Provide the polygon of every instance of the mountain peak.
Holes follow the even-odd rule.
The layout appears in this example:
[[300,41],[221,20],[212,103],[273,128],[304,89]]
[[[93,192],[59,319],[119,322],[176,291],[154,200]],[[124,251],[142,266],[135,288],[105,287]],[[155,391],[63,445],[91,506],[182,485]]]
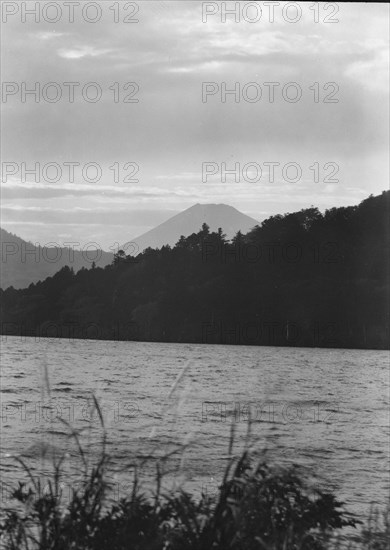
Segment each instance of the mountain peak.
[[174,246],[182,235],[187,236],[197,232],[201,229],[203,223],[207,223],[211,231],[216,231],[221,227],[229,240],[240,230],[242,233],[246,233],[252,228],[260,222],[242,213],[232,206],[221,203],[217,204],[213,203],[197,203],[172,217],[155,228],[140,236],[131,241],[137,244],[140,253],[146,248],[160,248],[164,245]]

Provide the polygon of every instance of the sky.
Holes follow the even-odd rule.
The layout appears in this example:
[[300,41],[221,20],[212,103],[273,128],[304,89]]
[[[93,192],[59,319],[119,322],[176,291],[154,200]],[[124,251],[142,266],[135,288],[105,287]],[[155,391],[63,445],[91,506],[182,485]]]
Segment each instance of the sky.
[[[190,1],[82,2],[40,2],[36,14],[22,13],[22,2],[2,2],[2,227],[32,242],[46,243],[93,242],[107,250],[116,243],[129,241],[195,203],[226,203],[260,221],[274,214],[290,212],[313,206],[324,209],[357,204],[369,195],[388,189],[389,9],[387,4],[357,3],[319,4],[316,13],[309,3],[275,3],[273,19],[264,2],[239,2],[235,14],[223,14],[224,5],[232,11],[236,3]],[[26,2],[27,11],[32,9],[36,2]],[[36,94],[24,93],[36,87]]]

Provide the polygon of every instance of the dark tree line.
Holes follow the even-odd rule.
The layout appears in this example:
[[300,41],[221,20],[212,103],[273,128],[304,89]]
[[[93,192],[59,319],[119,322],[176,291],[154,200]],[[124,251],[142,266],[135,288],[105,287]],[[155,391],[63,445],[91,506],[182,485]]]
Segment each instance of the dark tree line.
[[213,233],[205,223],[199,232],[180,239],[174,247],[165,246],[160,249],[148,249],[135,258],[118,251],[111,265],[101,268],[82,269],[75,274],[70,267],[64,267],[52,277],[19,291],[11,287],[1,292],[1,317],[2,333],[31,335],[154,341],[262,345],[281,345],[388,349],[389,345],[389,213],[390,191],[375,197],[371,196],[358,206],[333,208],[322,214],[315,207],[294,213],[270,217],[245,235],[238,232],[232,241],[228,242],[221,229]]

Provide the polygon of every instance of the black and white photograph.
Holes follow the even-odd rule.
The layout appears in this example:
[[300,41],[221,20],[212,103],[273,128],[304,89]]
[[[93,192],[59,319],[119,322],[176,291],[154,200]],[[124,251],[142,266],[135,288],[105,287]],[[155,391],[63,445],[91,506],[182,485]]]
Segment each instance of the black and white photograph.
[[390,375],[389,4],[377,2],[328,2],[160,0],[1,0],[1,242],[0,331],[1,351],[0,550],[390,550]]

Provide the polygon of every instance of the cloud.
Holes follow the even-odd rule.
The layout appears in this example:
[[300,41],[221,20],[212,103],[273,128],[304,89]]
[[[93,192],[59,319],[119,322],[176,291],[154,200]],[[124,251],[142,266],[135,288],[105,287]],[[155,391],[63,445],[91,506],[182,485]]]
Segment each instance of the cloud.
[[58,50],[58,55],[65,59],[80,59],[86,57],[96,57],[103,56],[113,51],[110,49],[101,49],[95,48],[91,46],[84,46],[74,49],[68,49],[62,48]]
[[45,31],[36,33],[35,36],[40,40],[46,41],[54,39],[63,38],[61,37],[69,36],[69,33],[59,32],[58,32],[54,30],[52,31]]
[[178,173],[162,174],[156,176],[156,179],[159,180],[171,181],[178,180],[182,181],[185,180],[192,181],[196,181],[200,179],[201,173],[199,172],[182,172]]
[[[3,81],[26,82],[29,89],[37,82],[79,82],[74,103],[67,101],[68,93],[63,86],[63,97],[57,103],[35,102],[31,95],[23,103],[18,92],[4,106],[3,129],[7,137],[3,144],[3,160],[22,163],[77,161],[82,164],[96,160],[104,167],[104,176],[98,184],[5,185],[2,197],[9,203],[57,210],[59,204],[70,213],[77,207],[111,209],[113,216],[100,230],[109,232],[117,210],[138,208],[180,211],[196,202],[228,202],[243,211],[277,213],[315,204],[321,207],[352,203],[371,193],[378,193],[387,186],[388,150],[388,125],[386,116],[388,60],[388,7],[378,4],[340,4],[339,24],[313,23],[314,13],[309,4],[302,4],[305,19],[296,24],[288,24],[279,17],[270,25],[265,17],[257,24],[235,23],[231,17],[226,25],[216,15],[203,24],[201,2],[141,2],[136,26],[121,22],[128,13],[120,8],[120,23],[113,24],[113,12],[105,2],[102,20],[92,25],[79,18],[71,25],[61,20],[55,27],[29,19],[26,24],[8,24],[4,32]],[[317,161],[321,166],[334,161],[340,165],[340,184],[334,189],[312,184],[288,188],[279,182],[272,185],[221,185],[216,177],[209,185],[202,185],[202,163],[208,161],[227,164],[271,161],[300,163],[306,170]],[[238,103],[232,94],[222,103],[222,82],[231,91],[237,81],[242,91],[246,83],[257,82],[262,88],[262,99],[255,103],[245,101],[241,92]],[[134,161],[140,166],[138,186],[114,185],[112,165],[117,162],[122,166]],[[296,103],[283,102],[282,91],[284,83],[297,81],[302,87],[302,100]],[[81,93],[85,82],[97,82],[103,90],[102,100],[95,104],[86,102]],[[122,86],[127,82],[137,82],[139,103],[124,103],[127,92]],[[219,86],[218,92],[202,103],[202,84],[214,80]],[[337,82],[339,103],[323,102],[332,89],[323,89],[326,82]],[[269,103],[266,82],[279,82],[275,103]],[[113,82],[120,83],[120,102],[113,102]],[[319,83],[320,100],[314,103],[311,85]],[[121,237],[120,231],[130,232],[122,213],[123,227],[117,226],[117,240]],[[29,210],[29,216],[39,223],[40,212]],[[87,226],[79,222],[80,238]],[[45,230],[49,235],[52,228],[48,222]],[[320,17],[327,14],[320,5]]]
[[154,209],[127,209],[123,208],[115,210],[108,208],[72,208],[68,209],[64,208],[32,207],[25,207],[18,205],[11,205],[2,209],[2,214],[6,216],[7,224],[12,223],[22,223],[39,224],[43,223],[61,225],[64,227],[77,225],[81,226],[86,225],[103,225],[128,226],[145,228],[145,226],[152,227],[159,224],[178,213],[178,210],[168,209],[163,211]]
[[97,199],[103,196],[105,201],[117,197],[133,199],[148,198],[155,198],[160,199],[176,193],[173,190],[162,187],[151,186],[147,187],[135,186],[121,186],[74,184],[65,184],[54,186],[43,184],[30,183],[20,184],[11,180],[2,185],[2,196],[3,200],[17,199],[22,200],[45,199],[67,197],[89,197]]
[[169,73],[195,73],[210,72],[214,74],[221,71],[228,61],[225,60],[212,60],[192,65],[193,66],[186,66],[172,67],[168,66],[165,70]]

